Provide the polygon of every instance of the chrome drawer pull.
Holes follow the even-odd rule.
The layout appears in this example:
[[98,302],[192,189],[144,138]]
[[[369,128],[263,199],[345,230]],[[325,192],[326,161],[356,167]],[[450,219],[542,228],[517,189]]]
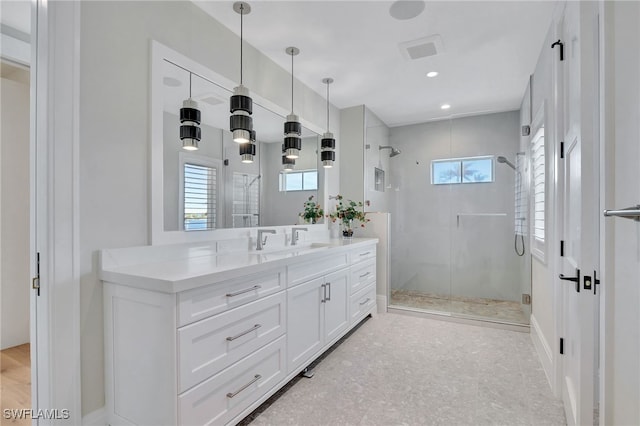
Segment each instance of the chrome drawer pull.
[[364,274],[359,276],[361,278],[365,277],[371,274],[369,273],[371,272],[368,272]]
[[360,303],[360,307],[361,306],[366,304],[372,299],[368,298],[366,300]]
[[261,379],[261,375],[257,374],[256,374],[252,380],[243,386],[235,392],[229,393],[228,392],[226,396],[229,398],[232,398],[247,388],[260,379]]
[[362,253],[358,256],[365,256],[370,254],[371,253],[369,250],[368,252]]
[[253,291],[261,288],[261,286],[260,285],[256,285],[251,288],[246,289],[242,290],[232,293],[228,293],[227,292],[226,297],[232,297],[236,296]]
[[251,328],[234,336],[227,337],[226,340],[229,341],[233,341],[247,334],[260,328],[261,328],[261,324],[256,324]]

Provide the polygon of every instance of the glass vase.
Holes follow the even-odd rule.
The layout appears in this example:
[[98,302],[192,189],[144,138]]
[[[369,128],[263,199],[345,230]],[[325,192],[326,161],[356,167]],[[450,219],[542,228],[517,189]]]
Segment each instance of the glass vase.
[[353,226],[353,222],[354,221],[351,220],[347,221],[343,221],[342,224],[342,233],[343,239],[350,240],[353,238],[354,231]]

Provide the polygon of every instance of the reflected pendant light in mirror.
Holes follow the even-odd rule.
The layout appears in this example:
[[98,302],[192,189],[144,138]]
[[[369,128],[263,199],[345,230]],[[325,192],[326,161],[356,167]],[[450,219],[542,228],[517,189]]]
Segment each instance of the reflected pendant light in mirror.
[[290,171],[294,169],[295,163],[295,159],[289,158],[285,155],[283,155],[282,158],[283,169],[286,171]]
[[322,164],[324,168],[329,168],[333,167],[336,158],[335,151],[335,140],[332,133],[330,132],[329,121],[330,110],[329,109],[330,105],[329,100],[329,85],[335,81],[331,78],[325,78],[321,81],[327,85],[327,131],[323,135],[321,141],[321,158]]
[[198,149],[201,138],[201,129],[199,126],[201,122],[201,112],[197,109],[198,105],[197,102],[192,99],[192,74],[190,71],[189,76],[189,98],[183,101],[183,106],[180,110],[180,120],[181,124],[180,129],[180,137],[183,149],[193,151]]
[[295,159],[299,157],[299,153],[302,147],[301,131],[302,127],[300,122],[298,116],[294,114],[294,108],[293,104],[294,96],[294,81],[293,58],[301,52],[295,47],[289,47],[285,50],[287,54],[291,55],[291,114],[287,116],[287,120],[284,124],[284,148],[283,150],[286,157],[290,159]]
[[235,2],[233,6],[234,11],[240,14],[240,85],[234,88],[233,94],[230,99],[230,130],[233,134],[233,141],[244,144],[250,142],[251,132],[253,130],[252,109],[252,100],[249,96],[249,90],[243,86],[243,16],[250,13],[251,9],[248,3],[244,2]]
[[239,153],[241,157],[241,163],[254,163],[254,157],[256,154],[256,132],[252,130],[250,133],[250,143],[240,144],[239,147]]

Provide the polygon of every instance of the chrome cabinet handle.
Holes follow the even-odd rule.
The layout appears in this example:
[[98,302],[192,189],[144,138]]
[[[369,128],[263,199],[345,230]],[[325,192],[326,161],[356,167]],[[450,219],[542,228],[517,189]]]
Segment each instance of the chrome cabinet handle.
[[330,283],[326,283],[326,287],[324,288],[328,289],[328,296],[326,297],[326,301],[330,301],[331,299],[331,283],[329,282]]
[[362,253],[358,256],[365,256],[370,254],[371,253],[369,250],[368,252]]
[[372,299],[368,298],[367,299],[359,304],[361,306],[366,304]]
[[246,384],[236,391],[228,393],[225,395],[229,398],[233,398],[234,397],[257,381],[261,379],[261,375],[257,374],[256,374],[252,380]]
[[361,278],[365,277],[371,274],[369,273],[371,272],[368,272],[364,274],[359,276]]
[[226,340],[229,341],[233,341],[247,334],[260,328],[261,328],[261,324],[256,324],[251,328],[238,334],[234,336],[227,337]]
[[620,217],[625,218],[632,219],[636,221],[640,221],[640,205],[636,205],[628,208],[616,210],[604,210],[603,214],[606,217]]
[[326,285],[324,284],[321,285],[322,289],[322,294],[321,303],[326,303]]
[[236,296],[253,291],[261,288],[261,285],[256,285],[252,287],[247,289],[242,290],[232,293],[228,293],[227,292],[226,297],[232,297]]

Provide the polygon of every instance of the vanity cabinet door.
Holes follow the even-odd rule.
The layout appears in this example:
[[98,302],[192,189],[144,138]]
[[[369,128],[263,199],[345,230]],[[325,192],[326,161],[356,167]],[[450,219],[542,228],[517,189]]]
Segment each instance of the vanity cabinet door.
[[323,327],[324,305],[322,301],[324,297],[324,278],[319,278],[287,290],[287,304],[288,308],[287,319],[288,368],[290,373],[300,367],[313,355],[320,350],[323,344]]
[[351,272],[347,269],[327,275],[325,278],[325,288],[324,319],[325,343],[329,343],[340,335],[349,325],[349,276]]

